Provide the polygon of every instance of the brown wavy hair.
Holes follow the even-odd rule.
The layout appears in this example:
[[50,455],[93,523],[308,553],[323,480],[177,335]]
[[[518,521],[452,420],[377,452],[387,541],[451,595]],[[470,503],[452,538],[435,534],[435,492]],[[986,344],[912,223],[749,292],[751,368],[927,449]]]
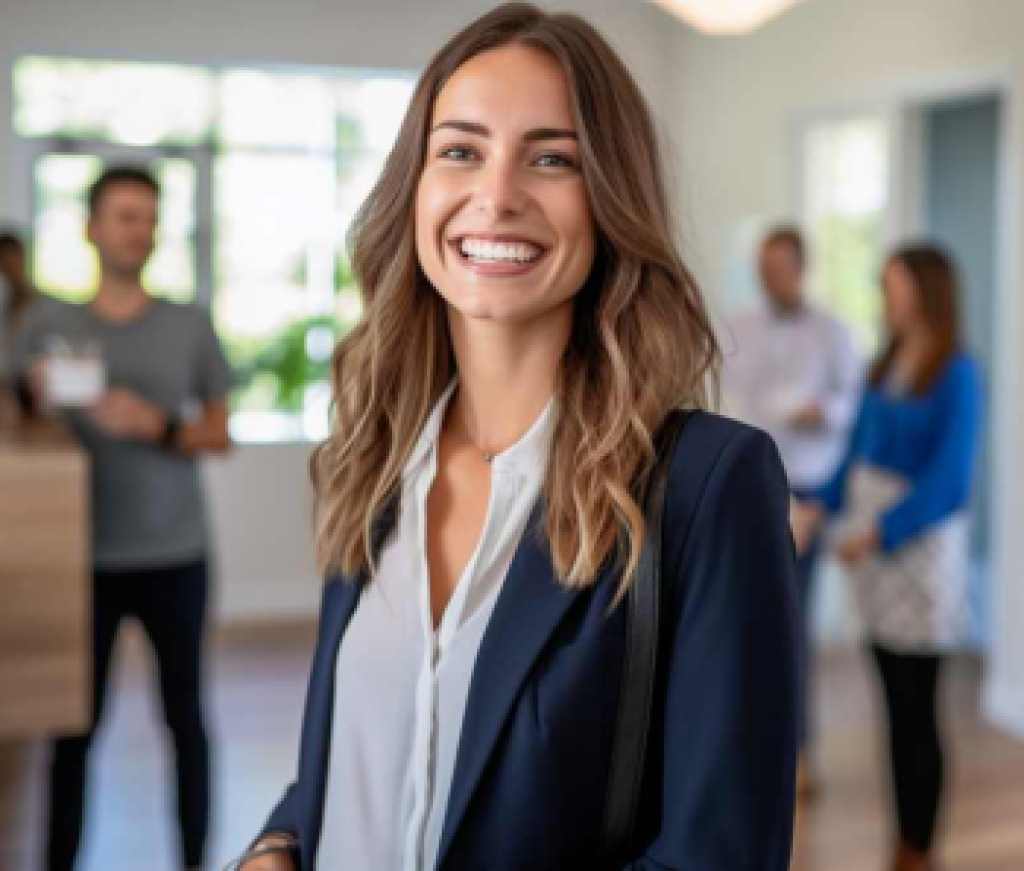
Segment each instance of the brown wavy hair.
[[471,57],[512,43],[546,51],[559,62],[567,77],[583,172],[598,242],[592,272],[574,299],[573,328],[555,380],[559,413],[544,483],[545,531],[557,575],[570,588],[590,585],[608,559],[619,559],[624,569],[618,595],[627,589],[638,561],[645,525],[638,497],[654,458],[653,435],[673,407],[707,407],[717,390],[718,346],[698,287],[676,251],[656,137],[649,110],[633,78],[602,36],[581,17],[547,13],[530,4],[509,3],[493,9],[452,38],[435,56],[422,75],[381,176],[356,216],[349,239],[353,268],[364,302],[364,317],[338,345],[332,362],[335,405],[331,436],[314,452],[310,467],[317,495],[315,538],[319,565],[353,576],[374,569],[374,521],[399,490],[402,470],[432,407],[456,372],[444,303],[418,264],[414,232],[414,204],[434,101],[449,77]]
[[[959,290],[958,272],[951,256],[938,246],[925,242],[904,245],[891,254],[886,263],[897,261],[904,265],[911,274],[920,309],[930,329],[933,342],[928,354],[915,373],[910,386],[913,393],[919,395],[926,394],[942,372],[948,362],[962,347],[958,298]],[[872,364],[869,374],[869,383],[877,387],[884,381],[899,350],[902,339],[895,335],[890,337],[881,353]]]

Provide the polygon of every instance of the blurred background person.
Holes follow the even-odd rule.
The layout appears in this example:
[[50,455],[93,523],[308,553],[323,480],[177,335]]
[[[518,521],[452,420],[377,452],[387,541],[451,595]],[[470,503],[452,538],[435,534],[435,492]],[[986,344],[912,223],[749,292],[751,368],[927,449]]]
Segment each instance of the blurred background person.
[[[795,496],[805,498],[828,480],[838,464],[860,392],[862,365],[847,328],[836,318],[808,302],[804,286],[806,250],[801,232],[794,226],[778,226],[765,234],[759,249],[758,268],[763,297],[758,307],[737,315],[729,325],[735,348],[725,359],[723,386],[728,409],[737,416],[770,432],[779,448]],[[804,687],[802,742],[804,747],[798,779],[798,792],[808,796],[815,787],[809,743],[811,728],[811,588],[819,547],[815,536],[799,558],[797,575],[805,628]]]
[[9,379],[10,356],[15,334],[35,298],[35,293],[27,273],[25,245],[21,238],[12,231],[0,232],[0,320],[0,385]]
[[898,835],[891,867],[897,871],[932,869],[932,849],[943,783],[944,753],[937,720],[936,701],[939,673],[946,654],[964,640],[968,569],[968,530],[966,512],[980,427],[981,401],[977,366],[961,347],[955,267],[946,253],[927,243],[902,247],[889,257],[883,272],[886,336],[881,355],[874,362],[845,457],[833,478],[793,514],[797,546],[805,553],[824,515],[842,512],[835,548],[849,575],[865,626],[870,653],[878,671],[888,716],[891,769]]
[[[141,623],[156,655],[165,720],[173,740],[177,773],[177,800],[184,864],[191,869],[202,865],[209,819],[209,753],[202,702],[202,644],[208,594],[206,525],[196,457],[228,448],[226,395],[232,379],[206,310],[150,297],[141,284],[141,273],[153,249],[159,189],[147,170],[116,166],[104,172],[89,189],[87,233],[100,258],[99,289],[88,305],[53,302],[32,311],[18,337],[14,363],[28,383],[37,409],[67,403],[66,418],[90,457],[92,480],[93,557],[93,712],[90,730],[55,741],[52,760],[47,862],[48,871],[71,871],[82,831],[87,754],[104,706],[113,645],[122,617],[135,616]],[[57,384],[47,356],[57,344],[64,355],[87,346],[99,349],[105,386],[97,396],[68,398],[67,385]]]

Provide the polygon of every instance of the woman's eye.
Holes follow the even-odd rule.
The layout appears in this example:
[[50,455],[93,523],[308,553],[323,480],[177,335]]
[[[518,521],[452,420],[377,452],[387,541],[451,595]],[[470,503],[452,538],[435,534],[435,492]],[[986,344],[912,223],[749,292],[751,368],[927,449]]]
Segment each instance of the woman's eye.
[[535,164],[542,167],[569,168],[575,168],[576,164],[574,160],[565,155],[556,153],[548,153],[538,156],[535,161]]
[[439,157],[456,161],[463,161],[471,159],[475,153],[473,149],[465,146],[449,146],[442,149],[439,153]]

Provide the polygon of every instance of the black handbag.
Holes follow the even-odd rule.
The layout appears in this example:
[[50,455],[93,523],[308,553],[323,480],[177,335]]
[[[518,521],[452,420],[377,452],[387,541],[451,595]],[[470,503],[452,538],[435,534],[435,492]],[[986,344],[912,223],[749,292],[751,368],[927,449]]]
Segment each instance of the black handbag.
[[693,412],[675,411],[669,415],[656,440],[657,459],[648,480],[644,501],[646,533],[635,578],[626,595],[626,644],[618,713],[611,754],[604,828],[604,857],[609,859],[623,854],[630,847],[640,799],[657,664],[661,571],[662,525],[668,471],[680,433]]

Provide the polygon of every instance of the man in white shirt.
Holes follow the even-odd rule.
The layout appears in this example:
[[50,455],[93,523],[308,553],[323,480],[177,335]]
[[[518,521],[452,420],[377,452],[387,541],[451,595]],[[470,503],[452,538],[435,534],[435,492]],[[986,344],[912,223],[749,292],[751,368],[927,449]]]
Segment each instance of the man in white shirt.
[[[761,244],[758,265],[764,299],[757,307],[738,316],[728,325],[723,383],[726,408],[733,415],[765,430],[774,438],[786,468],[794,495],[799,499],[828,480],[839,463],[860,395],[862,365],[847,328],[837,319],[809,304],[804,295],[805,246],[800,231],[783,225],[768,232]],[[817,553],[816,541],[799,559],[797,573],[806,624],[809,619],[810,589]],[[805,712],[807,708],[810,641],[808,636],[805,660]],[[800,788],[805,792],[812,787],[804,765]],[[803,736],[806,745],[808,730],[805,713]]]

